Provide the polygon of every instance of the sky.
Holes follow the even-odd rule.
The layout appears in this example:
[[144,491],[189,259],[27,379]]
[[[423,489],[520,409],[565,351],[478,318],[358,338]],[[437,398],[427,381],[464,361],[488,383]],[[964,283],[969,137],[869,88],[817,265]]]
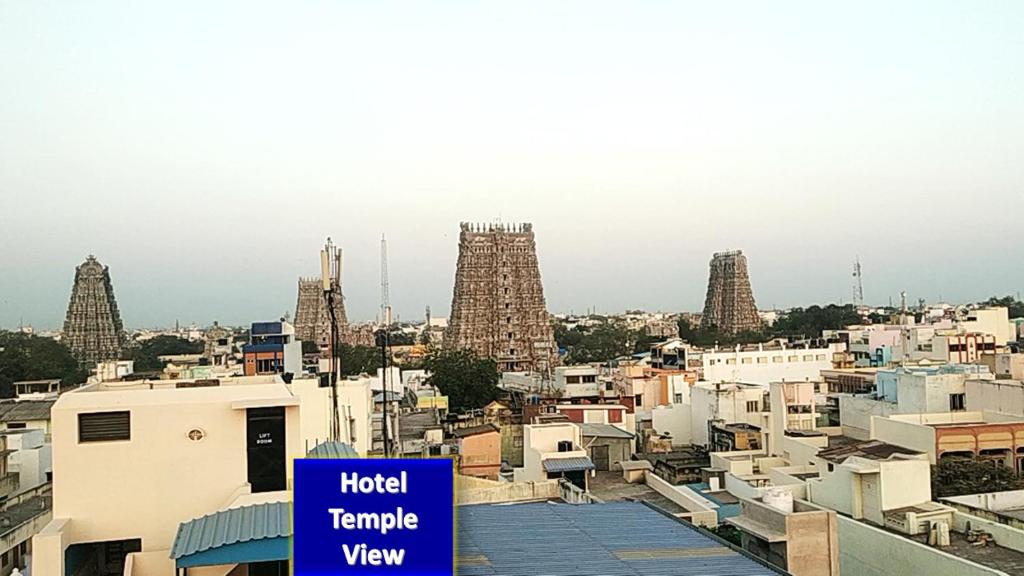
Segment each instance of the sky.
[[851,301],[853,260],[860,256],[866,301],[884,305],[905,289],[910,299],[973,301],[1024,289],[1024,161],[1024,2],[686,2],[518,1],[74,2],[0,0],[0,326],[61,327],[76,267],[91,253],[109,267],[123,320],[131,328],[214,322],[240,325],[294,313],[297,277],[318,275],[318,252],[328,235],[345,250],[344,284],[350,319],[373,320],[380,306],[380,234],[388,235],[391,304],[401,320],[447,315],[452,298],[459,222],[533,222],[547,305],[552,312],[700,311],[712,252],[743,249],[759,308]]

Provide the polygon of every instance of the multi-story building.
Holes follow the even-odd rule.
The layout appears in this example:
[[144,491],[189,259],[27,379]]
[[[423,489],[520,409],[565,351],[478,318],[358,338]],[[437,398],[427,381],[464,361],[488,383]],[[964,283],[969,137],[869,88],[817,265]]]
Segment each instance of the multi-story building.
[[738,382],[759,383],[765,385],[771,382],[796,381],[820,381],[822,370],[833,370],[833,353],[844,348],[842,343],[815,347],[807,346],[790,346],[780,342],[752,346],[737,346],[731,349],[715,348],[701,352],[702,380],[709,382]]
[[[190,574],[229,574],[238,566],[248,566],[248,575],[285,574],[288,554],[288,504],[293,459],[304,455],[299,414],[300,399],[282,382],[228,385],[163,382],[93,384],[62,395],[52,410],[54,433],[53,520],[34,538],[33,575],[83,574],[145,576],[172,576],[187,568]],[[219,522],[229,526],[214,545],[194,548],[186,533]],[[251,532],[253,523],[227,519],[255,514],[257,509],[268,518],[281,519],[281,531]]]
[[295,339],[295,328],[287,322],[278,321],[276,322],[257,322],[252,324],[250,334],[250,343],[243,347],[244,371],[245,376],[282,374],[289,373],[296,375],[302,373],[302,355],[301,342]]
[[570,422],[557,422],[545,424],[532,424],[523,426],[523,467],[514,470],[515,482],[532,481],[557,478],[564,478],[582,490],[588,490],[590,473],[595,467],[587,452],[582,446],[582,432],[579,426]]

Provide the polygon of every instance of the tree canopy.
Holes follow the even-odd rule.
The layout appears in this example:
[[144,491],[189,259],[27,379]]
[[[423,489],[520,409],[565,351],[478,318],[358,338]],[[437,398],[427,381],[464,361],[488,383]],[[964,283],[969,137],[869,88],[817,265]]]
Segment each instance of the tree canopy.
[[823,307],[815,305],[805,308],[793,308],[780,317],[769,330],[771,334],[779,336],[799,336],[807,338],[820,337],[824,330],[831,330],[840,329],[850,325],[862,323],[862,318],[853,305],[840,305],[830,304]]
[[381,367],[382,361],[379,348],[366,346],[352,346],[345,344],[341,344],[339,348],[339,354],[341,366],[341,372],[343,376],[356,375],[364,373],[369,374],[376,374],[377,369]]
[[11,397],[15,394],[11,383],[18,381],[45,379],[60,379],[63,386],[73,386],[85,382],[88,375],[86,371],[81,369],[69,350],[65,345],[50,338],[6,331],[0,331],[0,397]]
[[558,347],[567,350],[566,362],[571,364],[609,361],[617,357],[648,349],[650,344],[654,339],[648,337],[640,331],[631,331],[623,323],[607,320],[603,320],[593,326],[576,326],[568,330],[561,324],[555,324],[555,337]]
[[931,481],[933,498],[937,498],[989,492],[1024,489],[1024,478],[1020,478],[1009,468],[989,462],[963,458],[942,458],[937,465],[932,467]]
[[134,361],[134,372],[149,372],[162,370],[165,364],[158,357],[168,355],[195,354],[203,353],[205,343],[201,341],[193,341],[169,335],[161,335],[150,339],[144,340],[127,349],[123,355],[126,359]]
[[437,387],[448,399],[450,409],[455,412],[481,408],[500,397],[501,390],[497,387],[499,376],[496,363],[492,359],[480,358],[472,350],[434,350],[427,357],[423,365],[430,374],[426,383]]
[[1010,318],[1020,318],[1024,317],[1024,303],[1011,296],[999,297],[993,296],[986,301],[981,303],[986,306],[1000,306],[1008,308],[1008,314]]

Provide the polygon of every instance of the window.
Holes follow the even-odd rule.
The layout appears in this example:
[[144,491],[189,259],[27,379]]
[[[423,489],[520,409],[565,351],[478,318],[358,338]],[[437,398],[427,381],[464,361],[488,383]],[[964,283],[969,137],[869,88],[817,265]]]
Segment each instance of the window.
[[515,349],[510,349],[509,351],[509,355],[514,356],[516,352]]
[[511,324],[511,316],[507,316],[509,317],[506,317],[506,322],[507,324]]
[[805,355],[802,357],[803,361],[808,362],[813,361],[814,358],[813,355]]
[[727,366],[728,365],[732,365],[736,364],[736,359],[734,358],[728,358],[730,359],[726,359]]
[[519,436],[514,436],[512,439],[512,443],[513,447],[521,448],[523,445],[523,437]]
[[0,557],[0,566],[5,566],[8,564],[9,558],[9,554],[8,552],[4,552]]
[[759,412],[759,402],[755,400],[756,401],[746,401],[746,411],[749,413]]
[[508,332],[507,335],[508,335],[508,339],[511,340],[513,339],[513,334],[512,332]]
[[504,293],[505,295],[509,295],[510,291],[508,287],[504,288]]
[[826,355],[824,354],[817,354],[814,358],[818,361],[822,361],[826,360]]
[[26,423],[22,422],[9,422],[7,425],[7,429],[13,430],[14,429],[25,429],[26,427]]
[[276,359],[256,359],[256,369],[257,373],[261,374],[265,373],[278,372],[278,363]]
[[643,405],[643,396],[642,394],[638,394],[634,396],[634,402],[636,407],[639,407]]
[[765,364],[768,362],[768,358],[766,357],[758,357],[757,359],[757,363],[760,364]]
[[78,415],[79,443],[107,441],[119,441],[130,440],[130,411],[117,411],[112,412],[82,413]]
[[752,362],[752,358],[748,357],[746,357],[741,359],[742,364],[751,364]]
[[566,383],[569,384],[578,384],[580,381],[580,377],[578,376],[566,376]]
[[681,393],[678,393],[674,394],[674,403],[677,404],[681,404],[683,401],[683,396]]
[[28,542],[26,541],[22,542],[19,546],[19,553],[24,556],[27,552]]
[[773,363],[782,363],[784,360],[785,359],[781,356],[774,356],[772,359]]
[[965,410],[965,393],[958,393],[956,394],[949,394],[949,401],[950,411],[961,411]]
[[798,357],[794,355],[788,357],[788,361],[791,362],[796,362],[798,361]]

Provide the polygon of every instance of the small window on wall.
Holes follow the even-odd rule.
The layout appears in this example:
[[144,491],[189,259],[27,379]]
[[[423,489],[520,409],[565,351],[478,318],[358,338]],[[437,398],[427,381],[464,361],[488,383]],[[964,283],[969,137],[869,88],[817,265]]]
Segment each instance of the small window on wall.
[[949,397],[950,411],[961,411],[965,410],[965,393],[959,393],[957,394],[950,394]]
[[22,422],[9,422],[7,425],[7,429],[13,430],[16,429],[26,429],[26,423]]
[[111,441],[123,441],[130,440],[130,411],[117,411],[112,412],[82,413],[78,415],[79,437],[79,443]]
[[747,412],[749,413],[760,412],[758,401],[748,401],[746,404]]

